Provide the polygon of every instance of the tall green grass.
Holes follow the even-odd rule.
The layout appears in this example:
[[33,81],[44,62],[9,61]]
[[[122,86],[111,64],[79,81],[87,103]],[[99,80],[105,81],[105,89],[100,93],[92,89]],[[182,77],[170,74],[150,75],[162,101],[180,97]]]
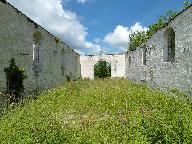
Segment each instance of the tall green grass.
[[93,81],[87,80],[82,80],[69,83],[64,86],[49,91],[39,96],[39,99],[25,103],[23,107],[18,107],[12,111],[6,112],[0,120],[0,143],[6,144],[13,143],[21,144],[34,143],[42,144],[43,143],[131,143],[135,144],[144,143],[165,143],[169,144],[178,143],[192,143],[192,101],[188,100],[177,99],[172,96],[168,96],[161,92],[157,91],[153,91],[142,85],[135,84],[123,79],[106,79]]

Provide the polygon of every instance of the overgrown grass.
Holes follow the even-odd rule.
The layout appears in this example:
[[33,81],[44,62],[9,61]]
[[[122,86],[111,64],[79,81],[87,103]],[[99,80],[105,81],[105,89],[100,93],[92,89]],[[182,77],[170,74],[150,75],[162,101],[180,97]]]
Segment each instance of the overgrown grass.
[[95,80],[97,81],[83,80],[77,81],[73,83],[69,83],[65,86],[55,89],[41,95],[38,100],[26,103],[25,106],[17,108],[4,114],[0,121],[0,143],[16,143],[20,144],[35,143],[135,143],[186,143],[192,143],[192,101],[184,101],[166,95],[158,91],[149,90],[146,86],[135,84],[123,79],[114,79],[112,80]]

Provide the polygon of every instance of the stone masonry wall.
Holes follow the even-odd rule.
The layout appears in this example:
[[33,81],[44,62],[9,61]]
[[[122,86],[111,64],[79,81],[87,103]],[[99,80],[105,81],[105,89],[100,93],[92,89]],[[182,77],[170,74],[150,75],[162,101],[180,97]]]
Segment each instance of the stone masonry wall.
[[[0,0],[0,78],[0,92],[6,91],[6,79],[4,69],[8,67],[11,57],[15,58],[17,64],[25,69],[28,77],[24,82],[25,92],[29,93],[35,90],[50,88],[66,82],[68,78],[75,80],[81,76],[84,78],[94,78],[94,65],[101,59],[111,63],[111,73],[112,77],[126,77],[131,80],[146,82],[153,85],[169,88],[175,88],[186,91],[190,93],[192,92],[192,6],[180,14],[165,27],[157,32],[145,43],[134,51],[126,54],[120,55],[83,56],[80,56],[76,53],[64,43],[60,41],[54,36],[28,18],[8,3],[3,3]],[[169,28],[173,28],[175,35],[175,62],[165,62],[167,43],[165,33]],[[41,39],[36,43],[34,36],[35,33],[41,33]],[[146,48],[146,63],[144,63],[144,51]]]
[[[0,91],[6,91],[6,79],[4,69],[8,67],[11,57],[15,58],[17,65],[24,68],[28,77],[24,82],[25,91],[26,93],[34,91],[36,89],[44,89],[53,87],[59,84],[65,83],[68,77],[74,80],[80,78],[80,56],[76,53],[64,43],[60,41],[55,37],[51,34],[28,18],[8,3],[2,3],[0,0],[0,56]],[[40,32],[41,38],[37,44],[34,40],[34,35],[36,32]]]
[[[186,10],[179,15],[173,20],[164,28],[163,28],[156,33],[143,45],[132,52],[128,52],[126,55],[126,77],[129,79],[139,81],[145,81],[151,84],[156,85],[160,87],[171,88],[175,88],[181,90],[186,91],[190,93],[192,92],[192,6]],[[175,33],[175,62],[165,62],[164,60],[166,56],[165,53],[166,53],[167,43],[165,35],[166,30],[172,27]],[[147,51],[146,54],[146,65],[143,65],[144,48],[145,46]]]
[[81,69],[81,74],[83,78],[87,78],[94,79],[94,66],[99,60],[103,60],[106,61],[111,64],[111,77],[124,77],[125,75],[125,56],[124,54],[122,55],[109,55],[93,56],[82,56],[80,57]]

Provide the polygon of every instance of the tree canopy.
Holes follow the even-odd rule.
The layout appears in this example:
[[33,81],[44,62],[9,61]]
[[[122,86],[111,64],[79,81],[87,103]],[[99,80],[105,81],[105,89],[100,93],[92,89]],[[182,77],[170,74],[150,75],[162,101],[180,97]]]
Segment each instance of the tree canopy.
[[[130,41],[128,47],[129,51],[133,51],[148,39],[152,37],[152,35],[158,31],[160,29],[167,25],[168,21],[169,22],[177,16],[179,12],[174,11],[172,10],[168,10],[165,16],[160,16],[158,20],[153,24],[151,25],[147,31],[142,31],[138,32],[140,31],[130,34],[129,37]],[[188,8],[191,4],[192,3],[187,0],[184,2],[184,6],[183,9],[184,9]]]

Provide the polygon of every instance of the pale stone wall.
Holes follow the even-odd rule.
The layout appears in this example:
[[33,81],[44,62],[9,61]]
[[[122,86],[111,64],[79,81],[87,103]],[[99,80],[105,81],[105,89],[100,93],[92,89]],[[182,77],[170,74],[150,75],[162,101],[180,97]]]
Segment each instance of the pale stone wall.
[[[66,82],[66,76],[71,76],[71,79],[78,79],[80,76],[80,56],[76,53],[64,43],[60,41],[56,41],[56,37],[55,37],[44,29],[36,24],[8,3],[2,3],[0,0],[0,56],[0,91],[6,91],[6,80],[4,68],[8,68],[11,57],[15,58],[17,65],[23,67],[26,71],[28,77],[24,82],[24,86],[27,93],[37,88],[42,89],[50,88],[62,83]],[[34,33],[38,31],[41,33],[42,37],[36,45],[34,39]],[[34,62],[34,55],[39,58],[39,62]],[[37,77],[34,73],[35,71],[39,73]]]
[[[175,88],[189,92],[192,92],[192,6],[187,9],[179,15],[173,20],[164,28],[163,28],[153,35],[146,43],[147,52],[146,59],[147,61],[144,67],[142,60],[143,55],[144,45],[132,52],[128,52],[126,56],[126,77],[133,80],[140,81],[145,81],[151,84],[161,87],[171,88]],[[167,42],[165,38],[165,34],[166,30],[171,27],[175,33],[175,62],[165,62],[164,59],[167,46]],[[131,57],[131,64],[129,67],[129,57]]]
[[111,55],[91,56],[87,55],[89,56],[80,56],[81,70],[81,76],[84,78],[88,78],[93,79],[94,77],[94,66],[99,60],[103,60],[106,61],[111,64],[111,77],[124,77],[125,75],[125,54],[121,54],[123,55]]
[[[166,26],[157,32],[143,45],[132,52],[128,52],[127,54],[119,55],[84,56],[80,56],[62,42],[57,42],[55,37],[44,29],[36,24],[8,3],[3,3],[0,0],[0,78],[0,91],[6,91],[6,79],[4,69],[9,66],[9,60],[13,57],[15,58],[17,64],[25,69],[28,77],[24,82],[25,91],[28,92],[33,91],[37,88],[42,89],[50,88],[62,83],[66,82],[68,76],[73,80],[77,79],[81,76],[84,78],[94,78],[94,65],[101,59],[111,63],[111,71],[112,77],[126,77],[129,79],[137,81],[142,81],[162,87],[175,88],[189,92],[192,92],[192,16],[192,6],[179,15]],[[175,62],[164,62],[167,43],[166,45],[165,34],[166,30],[171,27],[175,33],[175,49],[176,51]],[[41,33],[42,37],[37,44],[34,41],[34,33],[38,31]],[[146,64],[143,63],[143,47],[146,47]],[[34,56],[39,58],[38,62],[34,61]]]

